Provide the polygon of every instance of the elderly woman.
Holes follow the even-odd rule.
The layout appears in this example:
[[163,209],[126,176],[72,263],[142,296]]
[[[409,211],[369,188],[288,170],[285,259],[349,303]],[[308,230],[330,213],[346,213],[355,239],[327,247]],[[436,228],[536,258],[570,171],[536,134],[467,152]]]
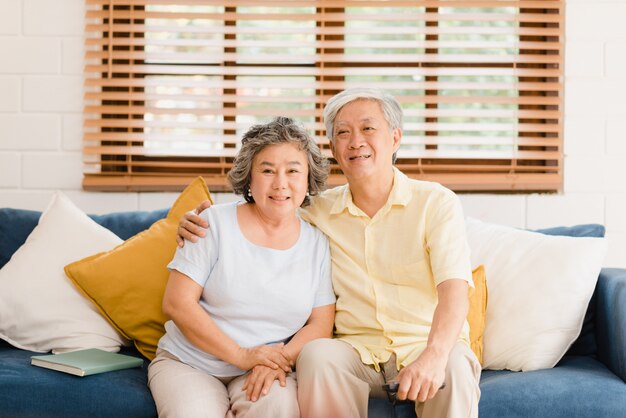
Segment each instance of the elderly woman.
[[212,206],[200,215],[213,226],[204,237],[179,249],[168,267],[171,271],[163,302],[163,310],[172,319],[165,324],[166,333],[160,340],[156,358],[149,367],[149,384],[160,417],[223,417],[227,415],[263,417],[299,417],[296,382],[291,370],[304,344],[314,339],[332,336],[335,297],[331,283],[328,238],[298,217],[298,207],[309,204],[309,196],[317,194],[323,187],[328,172],[327,163],[316,144],[305,130],[288,118],[277,118],[268,124],[254,126],[243,136],[241,148],[227,177],[235,192],[242,195],[246,201]]

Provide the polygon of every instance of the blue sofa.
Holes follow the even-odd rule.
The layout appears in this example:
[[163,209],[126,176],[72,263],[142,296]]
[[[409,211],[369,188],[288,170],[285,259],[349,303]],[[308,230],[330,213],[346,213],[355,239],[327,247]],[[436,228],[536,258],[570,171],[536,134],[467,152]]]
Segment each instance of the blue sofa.
[[[590,304],[581,336],[555,368],[531,372],[483,371],[480,385],[482,393],[479,409],[481,418],[522,417],[626,417],[626,269],[602,269],[594,296]],[[0,417],[156,417],[156,409],[147,385],[147,371],[148,362],[145,358],[143,367],[95,375],[83,378],[31,366],[29,357],[35,353],[14,348],[0,339]],[[5,208],[0,210],[0,269],[23,243],[37,223],[40,212]],[[91,217],[97,222],[125,239],[147,228],[155,221],[165,216],[167,210],[150,212],[123,212]],[[369,407],[371,417],[415,417],[412,404],[396,404],[394,412],[389,401],[371,399]],[[583,236],[601,236],[605,230],[600,226],[593,225],[567,228],[556,228],[540,231],[548,234]],[[122,353],[142,357],[134,348],[123,348]]]

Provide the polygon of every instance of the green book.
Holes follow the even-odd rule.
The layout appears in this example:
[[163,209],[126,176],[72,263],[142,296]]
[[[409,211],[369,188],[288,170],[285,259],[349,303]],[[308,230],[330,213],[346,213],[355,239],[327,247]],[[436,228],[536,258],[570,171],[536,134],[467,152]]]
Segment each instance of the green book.
[[31,364],[40,367],[51,369],[79,376],[84,376],[129,368],[142,366],[144,360],[131,356],[109,352],[98,349],[86,349],[77,351],[58,354],[35,356],[31,356]]

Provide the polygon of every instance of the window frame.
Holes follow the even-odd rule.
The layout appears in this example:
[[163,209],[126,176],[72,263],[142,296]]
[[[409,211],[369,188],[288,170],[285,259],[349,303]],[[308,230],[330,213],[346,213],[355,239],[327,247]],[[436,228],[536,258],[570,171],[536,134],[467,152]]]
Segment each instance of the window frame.
[[[376,1],[324,0],[294,2],[303,5],[316,6],[316,27],[320,28],[315,40],[323,46],[315,51],[318,59],[308,66],[315,69],[315,106],[311,131],[326,154],[330,156],[322,120],[323,102],[350,84],[342,74],[352,69],[386,68],[390,74],[402,72],[402,68],[416,68],[424,74],[423,149],[413,152],[399,152],[396,166],[413,178],[439,182],[458,192],[559,192],[563,186],[562,120],[563,116],[563,0],[487,1],[391,1],[398,5],[416,3],[424,9],[425,22],[424,55],[433,57],[417,65],[395,62],[366,62],[347,64],[335,61],[346,49],[325,47],[346,39],[338,29],[347,25],[329,16],[345,15],[346,7],[382,3]],[[196,176],[203,175],[212,191],[230,191],[225,177],[236,151],[236,143],[224,141],[223,150],[209,155],[150,156],[145,150],[145,114],[137,111],[146,106],[146,80],[151,74],[137,69],[151,64],[145,61],[143,34],[132,26],[146,24],[142,17],[148,5],[164,3],[159,0],[87,0],[87,46],[85,125],[85,172],[82,187],[87,190],[125,191],[157,191],[180,190]],[[486,153],[480,158],[459,153],[457,158],[440,157],[439,142],[445,143],[442,131],[445,100],[437,86],[446,87],[438,70],[465,73],[476,67],[478,74],[507,67],[482,63],[445,63],[439,56],[441,8],[489,6],[494,4],[519,8],[519,44],[536,45],[536,49],[521,49],[510,72],[533,74],[519,76],[513,86],[529,86],[527,90],[519,88],[517,125],[522,129],[518,134],[517,150],[538,159],[539,165],[533,165],[536,160],[492,158]],[[225,60],[218,66],[224,68],[222,94],[228,97],[237,97],[236,73],[247,65]],[[224,27],[236,28],[237,7],[261,3],[241,0],[199,2],[188,0],[180,4],[225,4]],[[223,103],[223,136],[236,138],[238,103],[226,99]],[[333,161],[329,186],[346,183],[339,168]],[[236,55],[237,49],[224,43],[223,57]],[[112,107],[134,109],[126,113],[106,113]],[[114,31],[114,25],[129,26],[130,32]],[[115,16],[115,11],[125,11],[129,18],[125,20]],[[118,87],[117,81],[127,77],[128,86]],[[236,34],[227,32],[224,39],[236,41]],[[132,74],[116,70],[117,66],[131,69]],[[546,56],[545,62],[530,60],[542,55]],[[548,35],[540,35],[545,28],[551,29]],[[254,68],[274,68],[257,64]],[[284,1],[263,2],[278,5]],[[541,13],[546,15],[545,21],[540,21]],[[541,90],[542,82],[550,86]],[[542,48],[542,41],[551,44]],[[110,98],[125,95],[126,99]],[[524,21],[525,14],[533,17]],[[124,38],[134,39],[125,44]]]

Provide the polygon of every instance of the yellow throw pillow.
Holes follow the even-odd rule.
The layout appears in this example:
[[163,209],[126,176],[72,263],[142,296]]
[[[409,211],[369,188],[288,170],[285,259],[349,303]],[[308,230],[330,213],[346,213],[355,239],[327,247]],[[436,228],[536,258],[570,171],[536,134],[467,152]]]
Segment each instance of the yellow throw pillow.
[[482,264],[472,271],[472,277],[474,284],[474,289],[470,289],[469,299],[470,303],[469,311],[467,317],[470,330],[470,346],[481,364],[483,363],[483,336],[485,328],[485,320],[487,307],[488,297],[485,270]]
[[104,316],[123,336],[132,341],[140,352],[149,359],[153,359],[159,339],[164,333],[164,324],[168,319],[162,312],[162,298],[169,275],[169,271],[166,267],[176,252],[176,233],[179,221],[184,213],[195,208],[203,201],[211,198],[206,184],[203,178],[197,177],[181,194],[171,208],[166,218],[156,222],[148,229],[127,240],[112,250],[91,256],[65,266],[66,274],[84,295],[94,302]]

